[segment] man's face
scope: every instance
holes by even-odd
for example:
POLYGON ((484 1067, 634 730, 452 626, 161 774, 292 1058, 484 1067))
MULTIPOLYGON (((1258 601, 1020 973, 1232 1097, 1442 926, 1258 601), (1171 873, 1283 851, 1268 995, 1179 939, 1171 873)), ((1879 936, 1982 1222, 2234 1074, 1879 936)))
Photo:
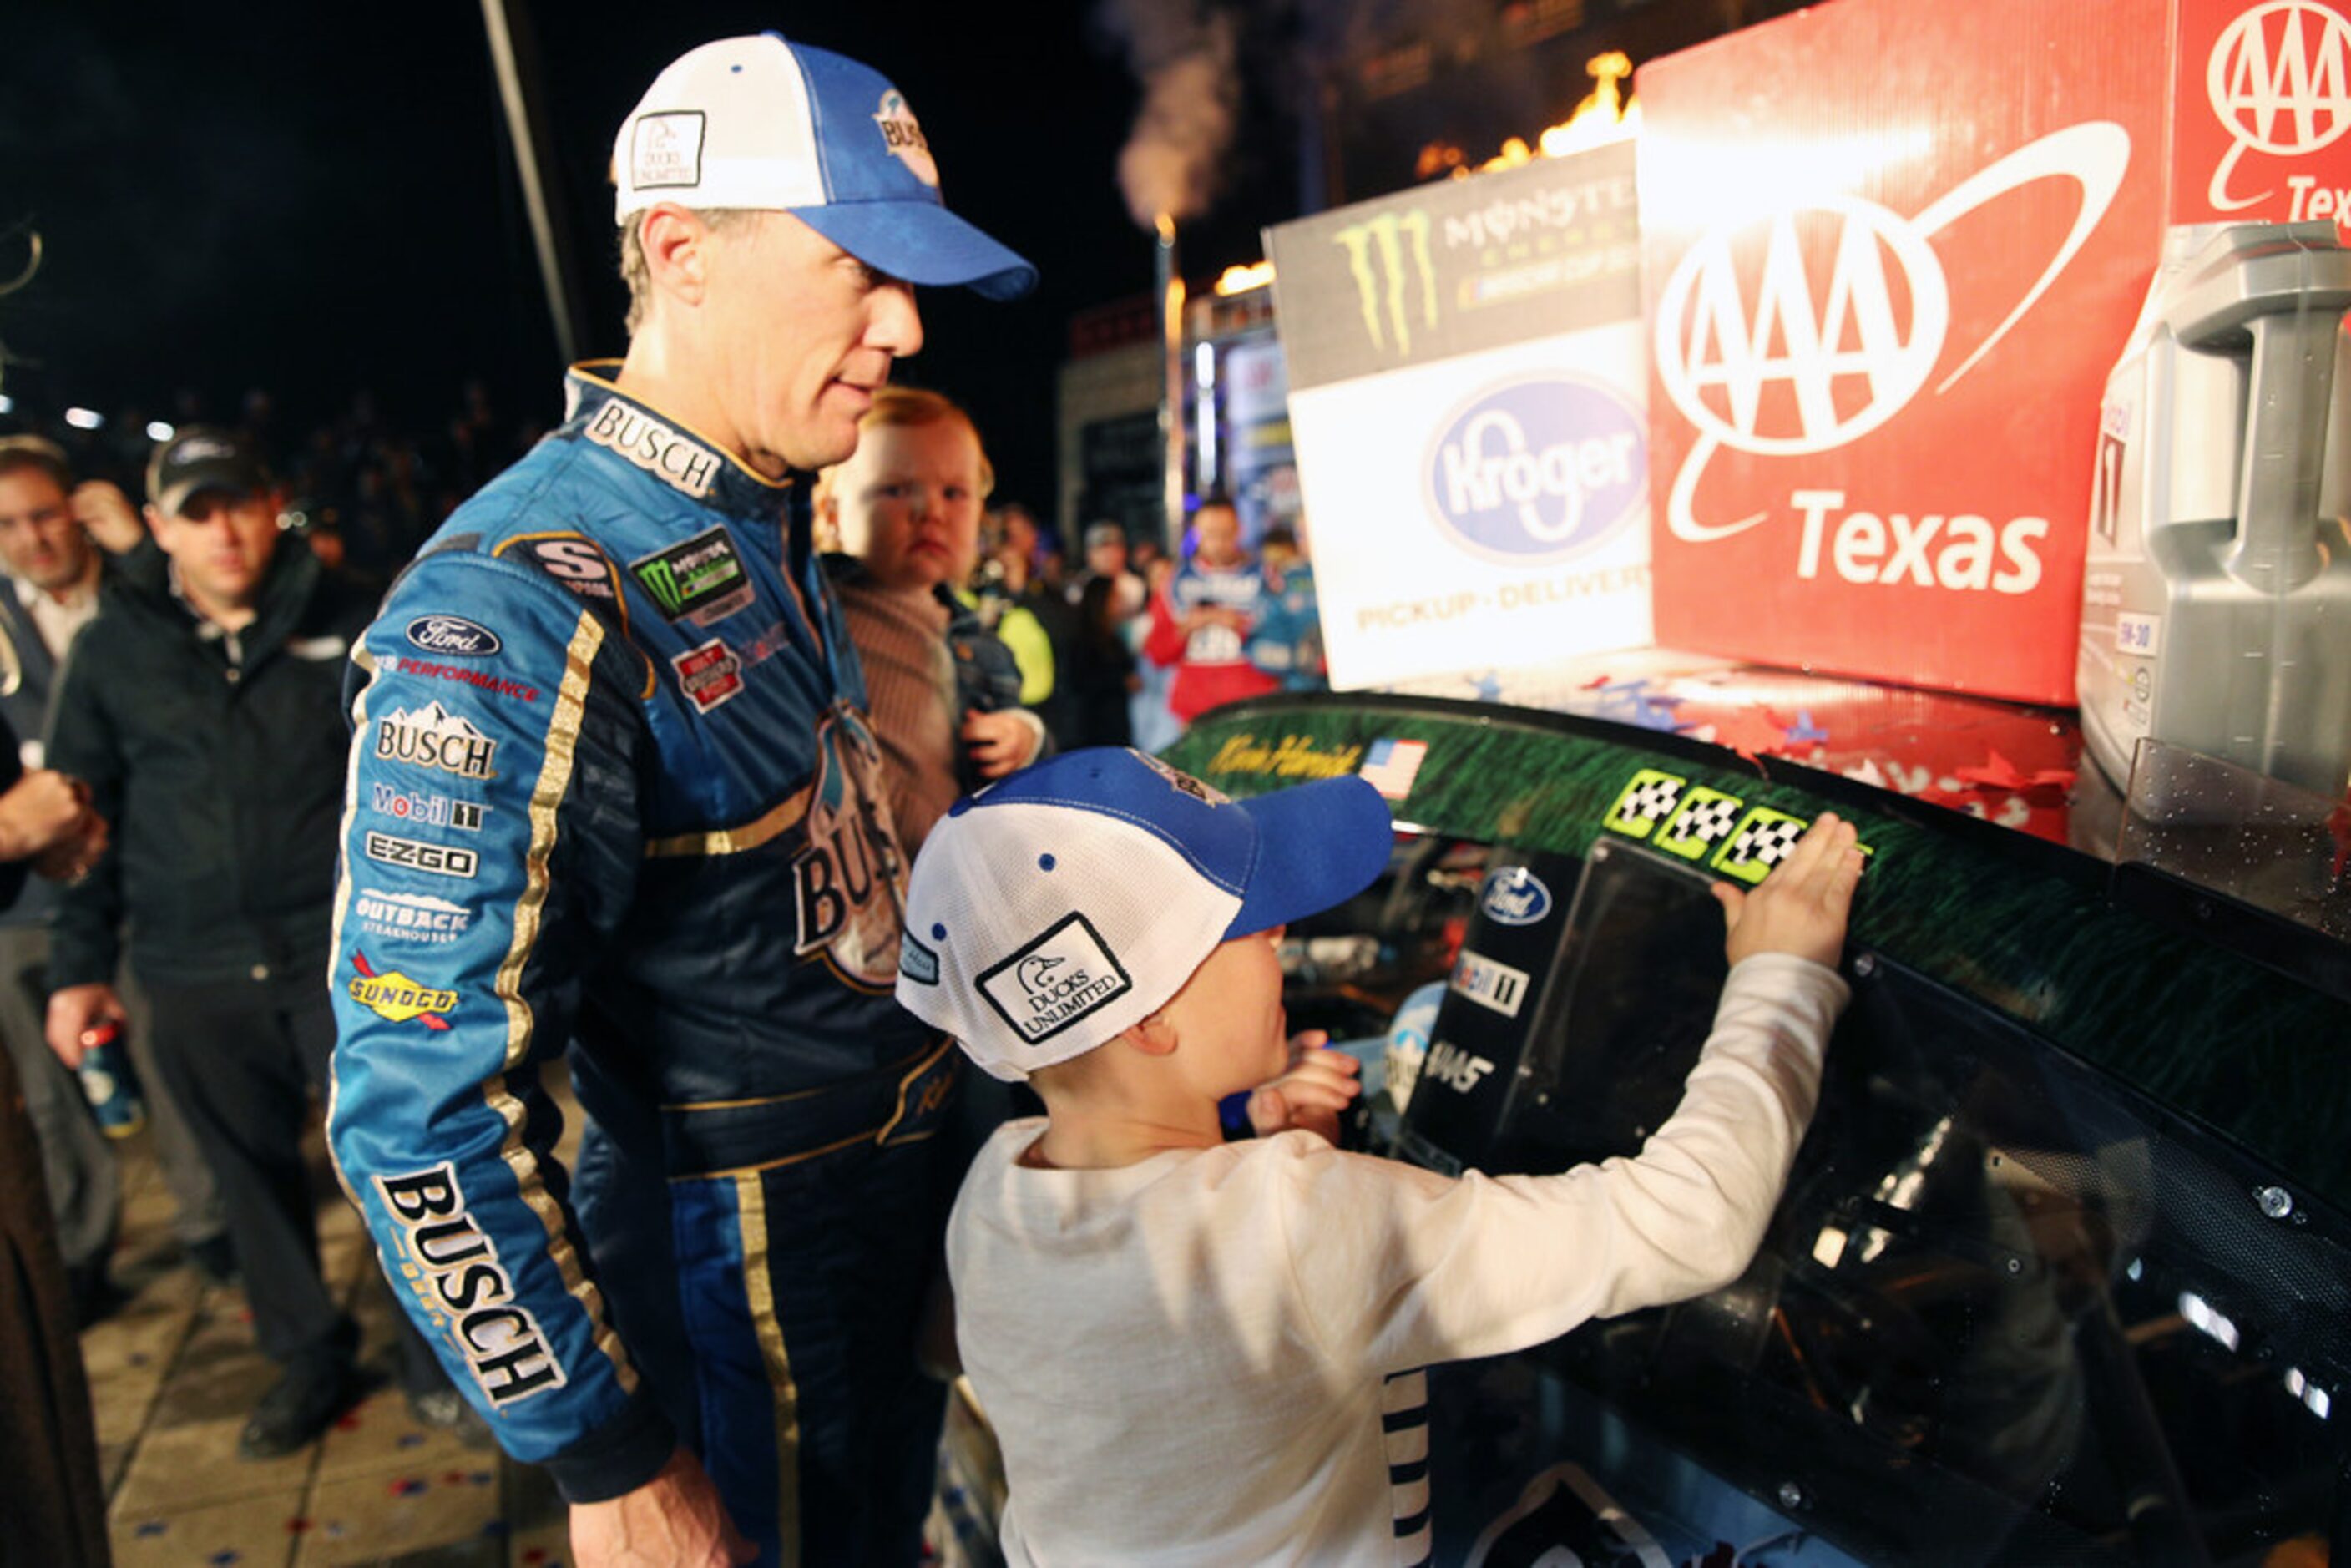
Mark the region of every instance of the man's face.
POLYGON ((178 513, 165 513, 152 505, 146 512, 159 545, 177 566, 183 584, 201 601, 214 606, 251 610, 257 602, 266 570, 277 546, 279 505, 275 495, 204 490, 186 498, 178 513))
POLYGON ((1196 517, 1196 555, 1201 562, 1213 566, 1237 565, 1243 558, 1239 546, 1239 522, 1236 511, 1228 506, 1211 506, 1200 509, 1196 517))
POLYGON ((979 492, 981 455, 976 436, 960 420, 944 419, 914 426, 878 425, 866 430, 854 454, 834 472, 831 483, 842 549, 860 559, 885 590, 925 591, 939 583, 967 575, 976 559, 982 503, 979 492))
POLYGON ((888 378, 893 360, 919 350, 923 334, 912 286, 877 273, 788 214, 766 213, 752 224, 712 237, 705 301, 715 395, 729 421, 740 454, 753 467, 776 478, 787 469, 811 471, 841 462, 858 447, 860 419, 888 378))
POLYGON ((59 592, 82 581, 89 568, 91 548, 80 524, 73 517, 68 496, 49 476, 36 469, 20 469, 0 476, 0 553, 12 575, 45 591, 59 592))
POLYGON ((1128 563, 1127 546, 1123 538, 1112 538, 1088 546, 1086 556, 1089 571, 1098 576, 1115 577, 1124 573, 1128 563))

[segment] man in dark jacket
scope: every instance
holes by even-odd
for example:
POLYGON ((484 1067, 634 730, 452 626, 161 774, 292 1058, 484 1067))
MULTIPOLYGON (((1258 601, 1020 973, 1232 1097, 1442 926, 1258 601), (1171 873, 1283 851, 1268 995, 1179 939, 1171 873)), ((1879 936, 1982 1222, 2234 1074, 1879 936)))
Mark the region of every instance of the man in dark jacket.
MULTIPOLYGON (((25 766, 39 768, 59 667, 74 636, 96 613, 102 583, 112 570, 100 543, 124 550, 146 540, 146 531, 122 492, 101 480, 77 484, 61 450, 37 435, 0 438, 0 559, 9 580, 0 587, 0 710, 19 737, 25 766)), ((79 1313, 87 1322, 112 1302, 106 1270, 121 1215, 119 1164, 75 1082, 45 1044, 49 927, 57 899, 53 884, 36 881, 0 916, 0 1028, 33 1120, 63 1259, 79 1313)), ((134 1016, 128 1043, 151 1091, 147 1096, 158 1160, 178 1207, 173 1228, 188 1255, 213 1279, 225 1279, 233 1260, 210 1168, 153 1068, 142 993, 124 988, 120 997, 134 1016)))
MULTIPOLYGON (((232 434, 193 427, 160 447, 150 467, 148 520, 160 548, 123 560, 65 669, 47 750, 53 766, 89 784, 95 808, 115 826, 115 847, 88 879, 64 891, 54 932, 47 1034, 52 1050, 72 1065, 84 1030, 122 1011, 111 983, 124 921, 131 926, 131 967, 153 999, 157 1068, 190 1118, 221 1188, 261 1348, 286 1370, 257 1406, 239 1444, 247 1458, 287 1453, 315 1437, 352 1396, 356 1331, 320 1276, 313 1202, 300 1145, 312 1084, 323 1087, 336 1030, 325 986, 347 738, 340 706, 343 664, 373 610, 372 597, 323 569, 299 539, 280 533, 278 497, 248 444, 232 434)), ((411 1359, 413 1406, 433 1390, 431 1357, 418 1343, 411 1359)))

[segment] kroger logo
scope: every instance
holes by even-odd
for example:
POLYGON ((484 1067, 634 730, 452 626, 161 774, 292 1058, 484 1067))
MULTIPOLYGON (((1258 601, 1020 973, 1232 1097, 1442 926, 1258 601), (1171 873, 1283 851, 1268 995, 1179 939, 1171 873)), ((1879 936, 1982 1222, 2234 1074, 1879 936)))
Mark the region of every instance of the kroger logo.
POLYGON ((1488 877, 1479 905, 1488 918, 1499 924, 1514 926, 1532 925, 1543 920, 1552 909, 1552 896, 1544 883, 1526 867, 1510 867, 1488 877))
POLYGON ((1751 222, 1708 233, 1683 256, 1659 293, 1655 343, 1659 381, 1672 403, 1699 434, 1677 473, 1666 511, 1674 536, 1695 543, 1727 538, 1764 521, 1769 513, 1717 524, 1698 518, 1692 501, 1707 464, 1722 445, 1761 455, 1814 455, 1844 446, 1891 421, 1924 389, 1943 355, 1952 319, 1948 279, 1930 241, 1956 221, 2033 182, 2063 178, 2077 187, 2081 197, 2069 230, 2052 249, 2041 274, 2002 320, 1933 390, 1939 394, 1969 373, 2053 286, 2103 218, 2128 169, 2128 134, 2112 122, 2092 121, 2050 134, 1976 172, 1910 219, 1862 197, 1826 193, 1751 222))
POLYGON ((1489 390, 1458 415, 1437 440, 1428 458, 1430 503, 1442 524, 1474 553, 1524 563, 1552 561, 1586 550, 1615 535, 1630 519, 1646 486, 1646 460, 1644 422, 1619 396, 1597 385, 1553 374, 1489 390))
POLYGON ((497 654, 503 644, 495 632, 466 619, 446 615, 427 615, 411 621, 405 630, 407 640, 421 650, 445 655, 485 656, 497 654))
POLYGON ((2351 21, 2314 0, 2273 0, 2247 9, 2224 30, 2207 64, 2209 102, 2233 143, 2212 174, 2207 198, 2217 210, 2239 210, 2264 200, 2268 192, 2240 198, 2228 193, 2230 177, 2245 152, 2293 158, 2321 151, 2351 129, 2351 21))

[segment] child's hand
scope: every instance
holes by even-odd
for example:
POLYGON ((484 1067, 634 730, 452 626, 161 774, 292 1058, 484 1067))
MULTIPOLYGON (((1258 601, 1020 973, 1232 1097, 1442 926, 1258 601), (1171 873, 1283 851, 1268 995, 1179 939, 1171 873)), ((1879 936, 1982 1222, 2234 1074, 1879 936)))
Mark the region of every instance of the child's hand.
POLYGON ((1360 1093, 1359 1064, 1353 1056, 1327 1049, 1328 1031, 1307 1030, 1290 1040, 1290 1067, 1282 1076, 1253 1092, 1246 1106, 1253 1132, 1261 1137, 1295 1128, 1315 1133, 1335 1146, 1339 1140, 1339 1116, 1360 1093))
POLYGON ((1756 891, 1746 894, 1728 883, 1716 883, 1710 890, 1723 907, 1727 930, 1727 953, 1731 965, 1758 953, 1787 953, 1835 967, 1842 951, 1850 904, 1864 862, 1854 827, 1831 813, 1823 813, 1756 891))
POLYGON ((960 734, 981 776, 992 779, 1004 777, 1031 762, 1039 747, 1040 731, 1019 713, 1009 709, 995 712, 975 712, 967 715, 960 734))

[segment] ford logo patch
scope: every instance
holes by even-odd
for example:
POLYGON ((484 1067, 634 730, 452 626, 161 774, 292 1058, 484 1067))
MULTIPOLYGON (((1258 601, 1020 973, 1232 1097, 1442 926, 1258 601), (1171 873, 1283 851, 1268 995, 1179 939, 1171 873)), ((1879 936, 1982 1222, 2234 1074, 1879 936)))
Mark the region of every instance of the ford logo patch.
POLYGON ((495 655, 502 651, 502 642, 495 632, 469 620, 449 615, 427 615, 411 621, 404 631, 408 641, 419 649, 438 654, 474 657, 495 655))
POLYGON ((1510 867, 1492 873, 1487 879, 1479 903, 1480 910, 1493 922, 1515 927, 1537 924, 1549 915, 1552 906, 1552 894, 1543 882, 1526 867, 1510 867))
POLYGON ((1442 528, 1474 554, 1518 565, 1547 563, 1583 553, 1616 535, 1633 517, 1646 486, 1646 445, 1644 421, 1620 395, 1595 383, 1554 374, 1520 381, 1489 390, 1460 411, 1440 434, 1427 458, 1428 502, 1442 528))

